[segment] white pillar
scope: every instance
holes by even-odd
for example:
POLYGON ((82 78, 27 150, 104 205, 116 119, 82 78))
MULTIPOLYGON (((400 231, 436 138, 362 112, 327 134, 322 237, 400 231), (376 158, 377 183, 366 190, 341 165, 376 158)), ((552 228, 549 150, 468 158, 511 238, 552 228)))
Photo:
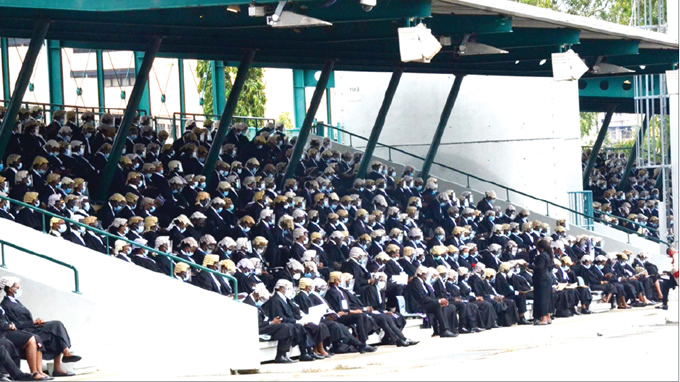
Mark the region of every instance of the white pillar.
POLYGON ((667 11, 667 22, 668 26, 667 33, 671 36, 678 36, 678 0, 670 0, 666 1, 667 11))
MULTIPOLYGON (((666 71, 666 77, 670 106, 670 133, 672 182, 674 229, 675 236, 674 245, 675 249, 679 249, 680 229, 680 134, 678 121, 679 117, 678 110, 679 112, 678 104, 679 100, 678 91, 678 70, 666 71)), ((674 3, 673 0, 668 3, 674 3)))

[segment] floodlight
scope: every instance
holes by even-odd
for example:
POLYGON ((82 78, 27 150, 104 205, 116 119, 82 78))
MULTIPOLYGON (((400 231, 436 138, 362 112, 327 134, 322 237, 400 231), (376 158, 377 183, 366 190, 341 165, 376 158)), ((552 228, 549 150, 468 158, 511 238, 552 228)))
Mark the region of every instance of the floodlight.
POLYGON ((360 0, 360 3, 364 11, 369 12, 377 5, 377 0, 360 0))
POLYGON ((442 46, 437 39, 432 35, 431 30, 427 28, 423 23, 413 27, 398 28, 399 44, 401 59, 402 62, 418 62, 429 63, 432 58, 441 50, 442 46))
POLYGON ((573 50, 570 49, 563 53, 552 53, 551 57, 552 61, 553 79, 556 81, 570 81, 577 80, 590 69, 573 50))

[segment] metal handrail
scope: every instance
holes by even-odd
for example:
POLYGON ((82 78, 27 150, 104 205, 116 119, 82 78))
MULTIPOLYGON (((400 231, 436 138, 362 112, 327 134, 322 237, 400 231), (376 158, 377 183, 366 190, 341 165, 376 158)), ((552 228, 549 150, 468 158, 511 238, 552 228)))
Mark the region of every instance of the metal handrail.
MULTIPOLYGON (((6 200, 13 204, 41 213, 42 217, 42 229, 43 233, 48 233, 45 222, 44 215, 60 219, 70 224, 87 229, 106 238, 106 255, 111 256, 110 245, 110 241, 120 240, 137 247, 142 248, 158 255, 166 257, 177 262, 181 262, 185 263, 191 267, 214 274, 218 276, 226 277, 232 283, 234 292, 234 299, 238 301, 238 285, 237 281, 233 276, 216 271, 191 262, 171 254, 162 252, 150 247, 136 243, 124 237, 118 236, 105 231, 71 219, 23 202, 0 195, 0 200, 6 200)), ((174 278, 174 268, 171 265, 169 275, 174 278)))
MULTIPOLYGON (((83 106, 49 103, 33 102, 25 101, 21 104, 28 109, 31 106, 40 106, 43 112, 43 122, 47 125, 46 112, 52 113, 57 110, 63 110, 70 109, 76 112, 76 116, 78 116, 84 112, 88 111, 98 115, 103 113, 99 111, 102 110, 106 113, 112 113, 112 111, 117 111, 121 116, 124 112, 126 108, 105 107, 101 108, 97 106, 83 106)), ((149 113, 144 109, 138 109, 139 115, 146 115, 149 113)), ((6 105, 11 101, 8 100, 0 100, 0 102, 6 105)))
POLYGON ((76 267, 72 265, 53 258, 49 256, 38 253, 8 242, 4 240, 0 239, 0 250, 2 263, 0 266, 3 268, 7 268, 5 260, 5 246, 7 246, 23 252, 49 261, 59 265, 73 270, 74 274, 74 280, 75 288, 73 292, 80 295, 79 273, 76 267))
MULTIPOLYGON (((565 211, 589 218, 591 218, 605 225, 613 227, 622 231, 629 235, 633 234, 652 241, 669 246, 672 244, 658 238, 641 234, 637 232, 618 225, 614 225, 597 217, 587 215, 575 210, 559 205, 555 203, 500 184, 493 181, 487 180, 452 167, 435 161, 432 163, 445 169, 456 172, 462 175, 466 176, 466 188, 471 189, 470 184, 471 179, 490 184, 502 189, 506 192, 506 201, 510 203, 510 192, 514 193, 536 201, 541 202, 546 204, 546 216, 550 216, 549 211, 550 206, 556 207, 565 211)), ((394 151, 425 162, 425 158, 416 155, 395 147, 378 142, 376 146, 387 148, 388 152, 389 161, 392 161, 392 157, 391 152, 394 151)), ((319 123, 330 129, 334 129, 350 136, 350 146, 353 147, 352 142, 352 138, 356 138, 368 141, 368 139, 359 135, 334 126, 319 123)), ((639 226, 639 223, 634 222, 624 218, 602 212, 602 214, 608 215, 615 218, 620 221, 624 221, 632 223, 639 226)), ((645 227, 647 229, 657 231, 651 228, 645 227)))

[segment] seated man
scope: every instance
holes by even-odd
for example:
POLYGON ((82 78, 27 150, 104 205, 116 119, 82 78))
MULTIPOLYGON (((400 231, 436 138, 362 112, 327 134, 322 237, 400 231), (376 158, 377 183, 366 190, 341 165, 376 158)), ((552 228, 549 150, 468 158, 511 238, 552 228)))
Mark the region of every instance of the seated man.
POLYGON ((277 352, 274 363, 293 363, 296 362, 287 357, 287 353, 290 349, 294 339, 295 331, 294 325, 282 322, 281 317, 268 317, 261 308, 270 298, 270 293, 263 284, 257 284, 254 289, 253 292, 244 299, 243 303, 256 307, 258 311, 259 329, 259 335, 269 335, 271 340, 277 341, 277 352))
MULTIPOLYGON (((451 310, 448 301, 444 298, 436 298, 434 291, 429 284, 429 272, 427 268, 419 266, 416 271, 415 276, 409 283, 405 290, 405 296, 407 300, 412 302, 410 306, 434 317, 433 328, 434 332, 433 336, 448 337, 456 337, 458 334, 449 330, 447 323, 447 319, 456 313, 451 310)), ((457 331, 457 327, 452 329, 457 331)))

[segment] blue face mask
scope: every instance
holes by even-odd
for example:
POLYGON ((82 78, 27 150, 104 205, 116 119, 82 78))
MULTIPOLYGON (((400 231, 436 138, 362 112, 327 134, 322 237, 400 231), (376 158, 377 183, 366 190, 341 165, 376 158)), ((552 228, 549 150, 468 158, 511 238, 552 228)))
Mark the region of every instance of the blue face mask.
POLYGON ((172 192, 172 194, 178 194, 180 190, 178 189, 173 189, 172 192))
POLYGON ((437 239, 442 240, 444 239, 444 235, 437 235, 437 239))
POLYGON ((0 163, 0 170, 1 172, 4 168, 4 164, 0 163))
POLYGON ((153 205, 149 211, 149 213, 154 213, 156 211, 156 207, 154 206, 153 205))
POLYGON ((464 253, 460 256, 464 259, 467 259, 469 257, 469 253, 464 253))
POLYGON ((113 208, 114 212, 116 212, 116 213, 121 211, 122 210, 122 206, 117 206, 113 208))
POLYGON ((234 207, 235 206, 231 205, 226 209, 230 212, 233 212, 234 211, 234 207))
POLYGON ((216 211, 218 214, 222 212, 224 210, 222 209, 224 208, 220 207, 216 209, 216 211))

